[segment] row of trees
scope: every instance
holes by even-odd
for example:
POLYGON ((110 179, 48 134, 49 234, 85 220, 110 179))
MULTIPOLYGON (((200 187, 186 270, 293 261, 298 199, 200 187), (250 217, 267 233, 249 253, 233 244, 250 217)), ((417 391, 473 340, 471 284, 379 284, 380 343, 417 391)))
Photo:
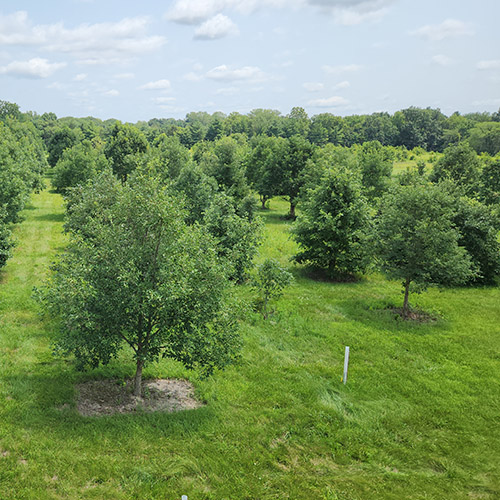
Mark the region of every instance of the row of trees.
POLYGON ((21 121, 7 114, 9 107, 0 101, 0 268, 4 266, 9 256, 13 244, 11 236, 11 225, 18 221, 19 213, 25 206, 31 192, 35 189, 39 189, 42 185, 42 176, 47 166, 45 149, 37 131, 31 122, 21 121))

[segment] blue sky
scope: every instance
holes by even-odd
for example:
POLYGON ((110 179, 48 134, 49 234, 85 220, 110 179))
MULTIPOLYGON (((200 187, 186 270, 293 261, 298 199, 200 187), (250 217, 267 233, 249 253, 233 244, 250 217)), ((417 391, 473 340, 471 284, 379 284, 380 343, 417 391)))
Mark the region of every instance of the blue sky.
POLYGON ((173 0, 169 1, 87 0, 3 0, 0 4, 0 99, 18 103, 23 111, 54 112, 59 116, 93 116, 133 122, 158 117, 183 118, 189 111, 217 111, 246 113, 255 108, 277 109, 286 115, 294 105, 304 107, 310 116, 324 112, 344 115, 396 110, 411 106, 440 108, 444 113, 499 110, 500 104, 500 0, 173 0))

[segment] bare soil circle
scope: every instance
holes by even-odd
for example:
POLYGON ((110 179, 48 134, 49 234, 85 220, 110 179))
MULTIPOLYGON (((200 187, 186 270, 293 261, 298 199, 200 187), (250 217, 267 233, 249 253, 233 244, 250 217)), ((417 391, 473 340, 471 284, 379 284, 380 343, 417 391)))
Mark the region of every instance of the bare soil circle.
POLYGON ((142 389, 142 397, 137 397, 133 395, 131 382, 120 380, 95 380, 82 383, 76 386, 77 394, 77 410, 81 415, 94 417, 117 414, 123 414, 141 412, 172 412, 195 409, 205 405, 194 397, 194 388, 191 383, 185 380, 172 379, 143 380, 142 389))

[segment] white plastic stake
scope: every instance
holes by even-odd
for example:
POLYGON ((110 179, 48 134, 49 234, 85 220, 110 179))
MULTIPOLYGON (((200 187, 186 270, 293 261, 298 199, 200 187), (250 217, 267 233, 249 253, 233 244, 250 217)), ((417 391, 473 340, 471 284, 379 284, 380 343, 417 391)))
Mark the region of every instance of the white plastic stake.
POLYGON ((181 500, 188 500, 188 499, 187 495, 182 495, 181 500))
POLYGON ((348 369, 349 359, 349 346, 346 346, 345 349, 344 368, 343 377, 343 381, 344 385, 346 384, 347 380, 348 369))

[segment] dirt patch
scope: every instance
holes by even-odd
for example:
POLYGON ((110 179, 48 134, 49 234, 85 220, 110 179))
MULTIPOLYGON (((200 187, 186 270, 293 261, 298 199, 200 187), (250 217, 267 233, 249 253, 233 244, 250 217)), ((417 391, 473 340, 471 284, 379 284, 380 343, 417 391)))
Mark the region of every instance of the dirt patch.
MULTIPOLYGON (((423 323, 434 322, 438 319, 427 312, 415 309, 410 309, 407 316, 406 320, 418 322, 423 323)), ((403 320, 403 308, 389 307, 388 309, 393 313, 397 314, 403 320)))
POLYGON ((137 397, 132 394, 132 386, 130 381, 126 382, 119 380, 108 380, 90 381, 77 385, 77 411, 84 416, 99 416, 140 412, 173 412, 198 408, 204 405, 194 397, 194 389, 191 383, 185 380, 171 379, 144 380, 142 387, 142 397, 137 397))

